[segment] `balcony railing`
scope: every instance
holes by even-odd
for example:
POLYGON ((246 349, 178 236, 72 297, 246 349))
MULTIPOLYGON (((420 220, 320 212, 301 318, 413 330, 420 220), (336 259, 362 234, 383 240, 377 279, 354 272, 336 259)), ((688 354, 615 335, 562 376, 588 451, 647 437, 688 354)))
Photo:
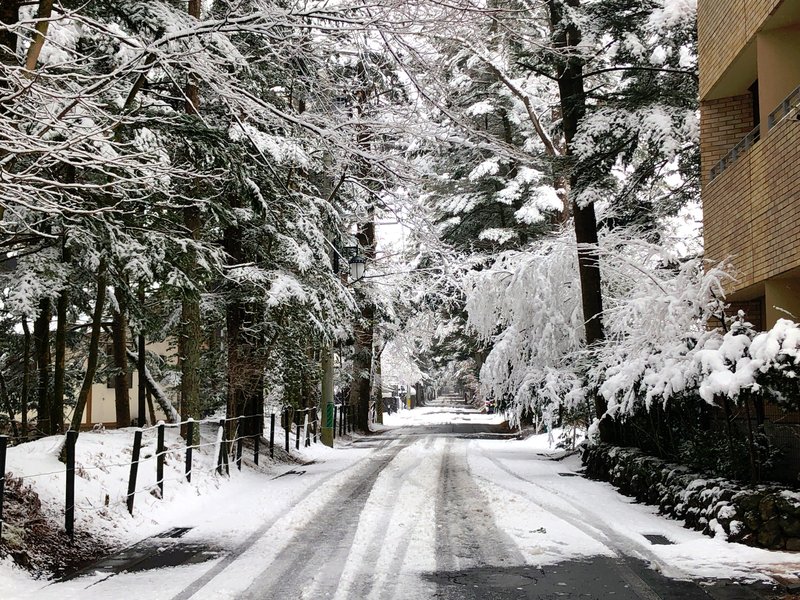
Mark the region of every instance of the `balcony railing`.
POLYGON ((770 130, 780 121, 791 113, 793 109, 800 105, 800 87, 798 87, 788 95, 774 111, 769 114, 768 121, 768 130, 770 130))
POLYGON ((721 159, 717 164, 713 166, 710 172, 710 180, 712 181, 726 169, 734 163, 756 143, 760 138, 760 127, 757 126, 752 130, 721 159))
MULTIPOLYGON (((760 126, 756 126, 710 170, 710 180, 712 181, 726 169, 736 162, 751 147, 760 140, 760 126)), ((800 104, 800 86, 789 94, 780 104, 776 109, 769 114, 767 124, 767 131, 771 130, 777 123, 792 113, 800 104)))

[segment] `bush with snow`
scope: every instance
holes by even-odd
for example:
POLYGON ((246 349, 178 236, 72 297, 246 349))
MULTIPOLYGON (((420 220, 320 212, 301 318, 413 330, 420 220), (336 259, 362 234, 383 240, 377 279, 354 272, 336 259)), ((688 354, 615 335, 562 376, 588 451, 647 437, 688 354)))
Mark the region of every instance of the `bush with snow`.
POLYGON ((528 410, 549 418, 559 406, 585 410, 587 396, 596 389, 607 401, 609 414, 623 418, 673 400, 703 402, 716 407, 724 396, 736 402, 743 394, 760 395, 785 406, 797 401, 800 360, 800 326, 783 318, 769 331, 757 334, 741 313, 730 320, 727 331, 717 326, 725 322, 724 286, 732 277, 726 265, 711 266, 698 259, 681 260, 664 249, 670 244, 653 245, 632 234, 608 233, 601 243, 601 262, 606 310, 602 316, 607 340, 597 348, 585 348, 574 238, 566 233, 523 251, 505 252, 488 268, 471 274, 466 281, 467 308, 470 326, 490 349, 480 375, 484 395, 499 399, 515 420, 528 410))

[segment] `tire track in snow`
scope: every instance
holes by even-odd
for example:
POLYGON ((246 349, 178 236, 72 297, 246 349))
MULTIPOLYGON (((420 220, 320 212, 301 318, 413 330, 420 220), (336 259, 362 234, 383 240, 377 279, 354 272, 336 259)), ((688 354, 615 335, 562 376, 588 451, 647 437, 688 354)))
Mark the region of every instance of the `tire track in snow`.
MULTIPOLYGON (((222 573, 233 563, 249 550, 279 522, 286 518, 286 514, 278 514, 268 520, 257 529, 241 544, 220 560, 210 569, 181 591, 171 598, 171 600, 189 600, 222 573)), ((335 471, 325 476, 316 483, 317 486, 322 486, 342 475, 342 471, 335 471)))
POLYGON ((461 441, 454 444, 449 439, 444 451, 436 509, 437 537, 436 545, 437 567, 439 571, 458 571, 479 566, 491 565, 507 567, 526 564, 523 555, 512 539, 497 527, 484 495, 470 473, 467 462, 467 442, 461 441))
POLYGON ((374 485, 361 519, 335 596, 336 600, 366 599, 377 600, 394 598, 400 589, 403 599, 411 597, 429 598, 432 584, 422 581, 421 573, 435 566, 433 529, 435 516, 430 491, 436 484, 444 441, 436 438, 415 436, 415 442, 404 449, 382 473, 374 485))
MULTIPOLYGON (((650 562, 662 569, 668 568, 675 571, 675 567, 664 562, 659 556, 643 546, 636 544, 631 540, 623 536, 604 524, 601 517, 585 506, 562 494, 557 490, 523 477, 509 468, 496 458, 479 449, 480 454, 501 470, 516 479, 539 489, 552 496, 556 497, 558 501, 568 505, 576 511, 577 515, 565 510, 555 502, 543 503, 540 498, 532 498, 520 490, 510 488, 496 481, 482 478, 486 481, 523 497, 568 523, 613 552, 617 557, 633 555, 637 558, 650 562), (587 514, 592 518, 583 520, 578 515, 587 514)), ((688 578, 688 574, 681 572, 679 576, 688 578)))
POLYGON ((242 600, 281 598, 303 599, 308 598, 332 597, 335 593, 355 535, 359 519, 375 482, 383 471, 406 446, 408 442, 400 441, 385 450, 385 454, 378 459, 344 496, 337 496, 322 506, 311 521, 294 535, 282 550, 260 575, 254 578, 251 584, 241 596, 242 600))

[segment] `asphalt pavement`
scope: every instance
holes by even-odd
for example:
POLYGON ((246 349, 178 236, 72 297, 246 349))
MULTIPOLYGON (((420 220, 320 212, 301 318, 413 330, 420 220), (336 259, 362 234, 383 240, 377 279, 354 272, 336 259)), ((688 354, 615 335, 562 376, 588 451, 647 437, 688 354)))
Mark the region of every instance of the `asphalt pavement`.
MULTIPOLYGON (((492 518, 485 496, 469 467, 466 453, 472 438, 502 438, 510 434, 498 426, 472 421, 467 418, 475 412, 455 396, 444 396, 431 412, 441 411, 435 424, 394 428, 379 434, 358 438, 352 443, 370 449, 366 465, 347 487, 346 493, 321 504, 306 525, 288 533, 283 549, 253 572, 243 593, 237 595, 241 600, 324 598, 344 600, 404 600, 425 599, 462 600, 548 599, 691 600, 697 599, 744 600, 776 597, 773 588, 720 580, 699 582, 667 578, 644 562, 616 548, 611 556, 578 559, 545 566, 528 565, 514 541, 492 518)), ((117 572, 168 567, 221 557, 214 544, 181 544, 182 531, 175 531, 139 545, 92 568, 107 569, 110 577, 117 572)), ((225 577, 225 570, 275 525, 267 522, 234 552, 227 552, 215 566, 172 599, 206 598, 206 585, 215 578, 225 577)))

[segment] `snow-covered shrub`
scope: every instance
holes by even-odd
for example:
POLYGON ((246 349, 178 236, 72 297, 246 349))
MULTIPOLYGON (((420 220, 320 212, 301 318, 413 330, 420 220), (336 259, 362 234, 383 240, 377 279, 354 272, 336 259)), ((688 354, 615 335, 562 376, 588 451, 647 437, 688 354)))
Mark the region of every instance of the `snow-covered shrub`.
POLYGON ((489 268, 471 273, 466 280, 468 323, 482 341, 492 346, 480 373, 482 390, 485 397, 494 399, 516 419, 525 411, 533 410, 549 416, 565 398, 580 403, 583 381, 575 367, 576 358, 580 353, 583 341, 583 327, 574 238, 570 233, 535 244, 529 251, 509 251, 501 254, 489 268))
POLYGON ((601 262, 606 310, 603 316, 607 339, 601 347, 586 350, 575 243, 571 232, 537 243, 528 250, 501 253, 491 267, 474 273, 466 281, 467 308, 470 326, 491 349, 480 374, 484 394, 505 400, 505 406, 515 418, 531 409, 549 414, 558 406, 584 409, 589 389, 597 389, 607 398, 611 414, 630 414, 640 405, 649 408, 654 400, 685 392, 697 386, 698 370, 692 363, 693 352, 718 334, 708 329, 708 321, 720 311, 726 272, 723 268, 705 269, 700 259, 682 261, 664 249, 667 245, 654 245, 630 233, 606 233, 601 245, 601 262))
MULTIPOLYGON (((641 406, 648 411, 656 400, 665 402, 674 396, 690 392, 697 387, 700 373, 694 363, 694 354, 711 340, 716 340, 720 335, 708 326, 710 318, 720 315, 723 282, 728 275, 722 267, 705 269, 701 260, 695 259, 665 267, 663 262, 653 262, 653 257, 643 254, 637 262, 620 252, 616 257, 606 253, 606 273, 619 269, 616 265, 622 263, 638 272, 639 276, 625 289, 615 288, 620 293, 609 295, 604 320, 607 342, 595 352, 595 359, 589 371, 589 380, 607 400, 611 414, 631 414, 641 406)), ((640 251, 648 251, 649 245, 639 244, 640 251)))
MULTIPOLYGON (((681 418, 686 429, 699 434, 673 443, 672 456, 677 456, 679 443, 688 457, 701 445, 703 410, 722 406, 723 400, 746 405, 751 398, 767 399, 785 407, 795 406, 800 393, 800 327, 789 320, 780 320, 769 332, 757 333, 742 314, 725 320, 724 286, 732 277, 726 265, 706 265, 700 258, 680 260, 666 250, 671 244, 650 244, 634 234, 608 233, 601 242, 600 258, 603 281, 605 343, 590 349, 585 348, 574 238, 568 233, 540 242, 525 251, 505 252, 488 268, 472 273, 466 280, 468 323, 490 350, 481 371, 483 394, 496 399, 515 421, 530 411, 549 421, 560 407, 588 413, 587 400, 595 390, 607 400, 609 414, 623 421, 659 408, 665 418, 681 418)), ((729 453, 716 458, 728 465, 723 472, 740 472, 729 453)), ((763 446, 755 431, 750 446, 763 446)), ((767 461, 772 450, 763 449, 760 460, 767 461)))

